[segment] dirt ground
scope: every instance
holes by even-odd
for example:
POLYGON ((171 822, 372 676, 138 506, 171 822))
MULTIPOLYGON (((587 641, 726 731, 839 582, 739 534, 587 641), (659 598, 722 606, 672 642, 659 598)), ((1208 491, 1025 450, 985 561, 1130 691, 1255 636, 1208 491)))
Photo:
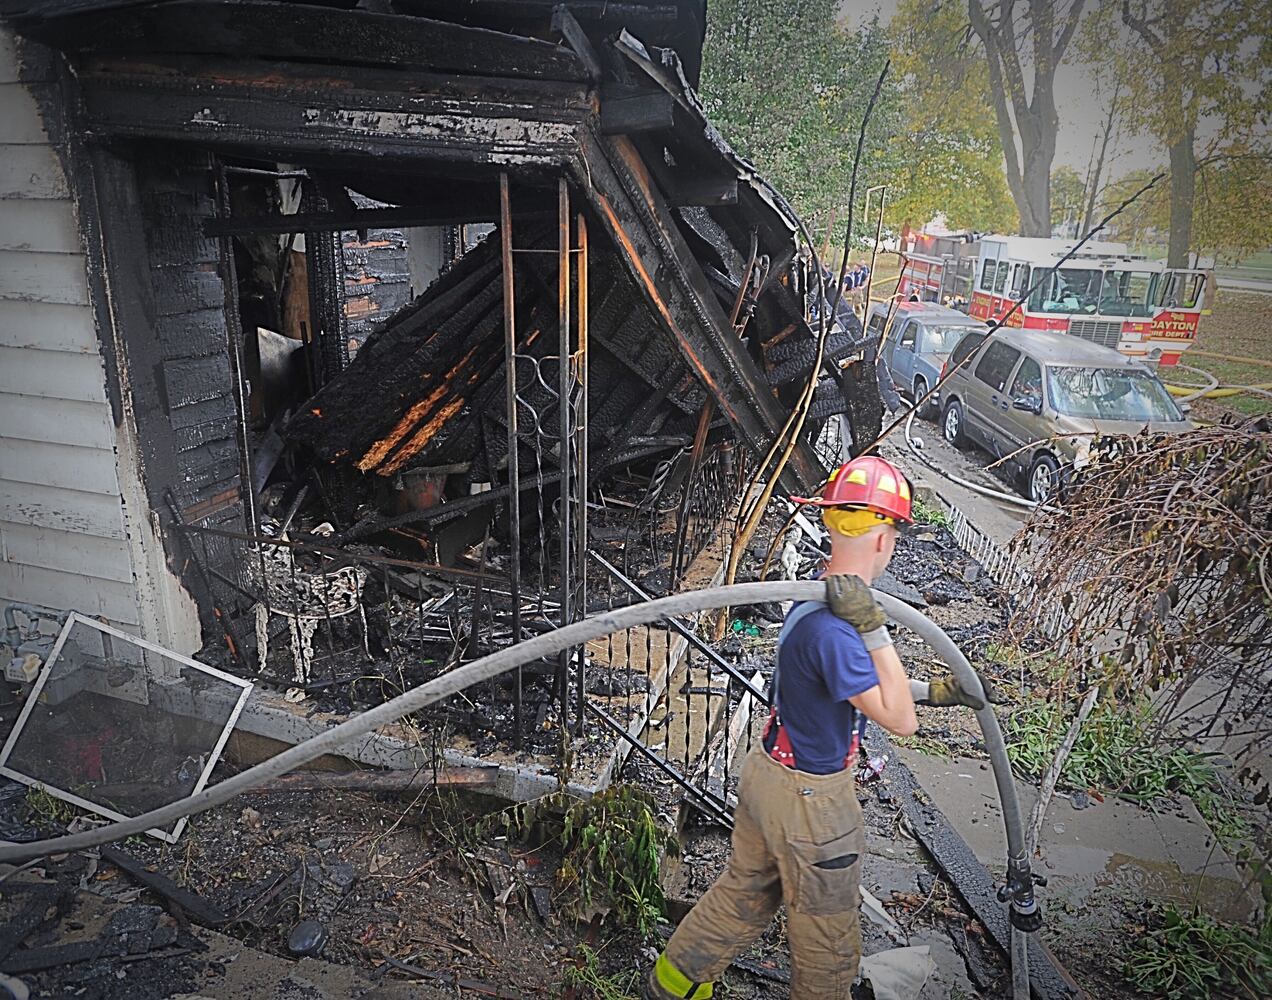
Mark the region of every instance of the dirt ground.
MULTIPOLYGON (((290 960, 289 938, 303 920, 317 921, 327 935, 319 957, 384 985, 415 983, 423 996, 433 996, 437 978, 463 979, 476 995, 619 997, 638 995, 636 978, 655 957, 662 935, 645 938, 608 920, 588 923, 571 910, 572 891, 561 887, 559 843, 507 835, 496 815, 505 804, 469 793, 434 790, 413 798, 340 791, 253 793, 194 818, 176 846, 137 837, 120 846, 142 863, 219 908, 230 918, 220 930, 244 948, 290 960), (585 946, 597 955, 591 966, 583 958, 585 946)), ((897 928, 911 944, 927 944, 938 966, 922 998, 993 995, 1005 971, 984 933, 907 831, 888 790, 885 778, 860 786, 870 834, 862 884, 879 898, 895 925, 885 930, 885 918, 863 920, 866 953, 895 947, 897 928)), ((921 529, 904 540, 887 586, 921 604, 966 647, 981 651, 1002 620, 991 585, 940 530, 921 529)), ((632 757, 620 778, 652 792, 663 821, 680 827, 682 847, 664 863, 664 882, 672 915, 685 910, 722 872, 728 856, 728 833, 682 808, 677 787, 648 762, 632 757)), ((80 995, 96 999, 165 997, 190 991, 211 960, 188 941, 189 953, 127 967, 135 974, 119 977, 118 960, 73 964, 25 977, 38 996, 74 995, 88 978, 95 984, 80 995)), ((789 960, 780 916, 725 980, 728 997, 785 997, 789 960)), ((42 867, 48 877, 126 906, 160 902, 114 866, 89 854, 64 857, 42 867)), ((973 724, 950 713, 924 709, 928 749, 975 754, 980 747, 973 724)), ((0 796, 15 828, 31 821, 47 834, 64 825, 68 815, 33 815, 29 798, 0 796)), ((737 641, 736 655, 762 663, 777 632, 761 615, 743 614, 766 627, 759 637, 737 641)), ((939 669, 913 637, 899 630, 898 643, 918 676, 939 669)), ((746 742, 757 741, 763 720, 757 717, 746 742)), ((50 926, 44 936, 66 932, 50 926)))
MULTIPOLYGON (((470 793, 434 789, 413 798, 327 789, 322 791, 253 793, 195 818, 176 846, 136 837, 121 848, 225 912, 227 944, 281 963, 296 959, 288 940, 304 921, 315 921, 327 936, 318 956, 370 984, 424 998, 461 995, 621 1000, 639 995, 638 978, 650 965, 670 924, 646 938, 602 915, 580 919, 571 890, 559 881, 560 843, 510 832, 497 818, 504 804, 470 793)), ((891 793, 889 771, 904 753, 984 769, 984 746, 970 713, 920 707, 920 735, 904 740, 881 777, 858 787, 869 830, 862 886, 879 900, 888 915, 863 918, 866 954, 897 946, 899 939, 928 947, 937 967, 920 1000, 1003 996, 1005 970, 1001 957, 909 832, 891 793)), ((1006 696, 1033 682, 1000 656, 1006 622, 1001 593, 942 528, 922 526, 905 536, 882 587, 924 608, 1006 696)), ((38 997, 82 996, 94 1000, 148 1000, 190 994, 225 962, 188 937, 180 937, 162 959, 131 956, 68 964, 24 977, 38 997)), ((651 792, 662 823, 679 831, 680 850, 665 861, 663 882, 673 920, 719 876, 728 858, 728 835, 681 805, 678 787, 652 764, 633 756, 619 778, 651 792)), ((1114 959, 1143 928, 1139 902, 1131 900, 1113 925, 1089 928, 1089 935, 1051 941, 1061 959, 1095 997, 1130 997, 1135 994, 1110 971, 1114 959)), ((748 1000, 786 997, 789 962, 781 916, 725 978, 721 995, 748 1000)), ((112 905, 137 906, 160 901, 106 861, 82 853, 45 862, 40 870, 51 880, 99 894, 112 905)), ((760 608, 738 610, 758 631, 733 638, 729 654, 762 667, 770 657, 777 623, 760 608)), ((0 792, 0 819, 16 830, 33 821, 47 834, 65 824, 68 816, 33 815, 30 797, 0 792)), ((946 670, 915 636, 897 627, 897 648, 913 675, 928 678, 946 670)), ((24 944, 48 943, 79 919, 71 912, 24 944)), ((296 993, 297 997, 374 995, 373 993, 296 993)), ((762 720, 756 719, 746 740, 756 741, 762 720)))

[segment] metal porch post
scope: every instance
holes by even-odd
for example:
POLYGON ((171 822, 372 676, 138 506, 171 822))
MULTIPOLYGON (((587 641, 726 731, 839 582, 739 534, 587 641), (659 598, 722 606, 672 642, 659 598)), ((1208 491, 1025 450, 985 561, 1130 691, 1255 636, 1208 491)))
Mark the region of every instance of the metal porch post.
MULTIPOLYGON (((500 230, 501 234, 506 410, 508 453, 507 469, 509 488, 508 508, 510 551, 509 577, 512 605, 513 643, 521 642, 520 536, 521 518, 520 506, 519 441, 516 380, 516 329, 512 226, 508 174, 500 173, 500 230)), ((514 712, 514 746, 520 751, 523 739, 522 716, 522 672, 519 666, 515 673, 513 688, 514 712)))

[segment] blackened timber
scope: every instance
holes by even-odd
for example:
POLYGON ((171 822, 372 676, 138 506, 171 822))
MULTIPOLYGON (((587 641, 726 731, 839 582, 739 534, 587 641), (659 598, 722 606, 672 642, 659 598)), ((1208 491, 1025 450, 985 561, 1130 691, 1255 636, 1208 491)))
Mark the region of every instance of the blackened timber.
MULTIPOLYGON (((626 264, 654 311, 672 333, 686 361, 711 394, 743 442, 751 451, 763 453, 784 425, 788 415, 773 396, 756 364, 731 329, 728 318, 631 141, 624 137, 602 138, 588 132, 582 145, 586 165, 577 165, 579 186, 587 193, 626 264)), ((822 480, 824 472, 812 448, 800 441, 783 476, 790 489, 809 488, 822 480)))
POLYGON ((574 52, 543 40, 439 20, 314 5, 253 0, 182 0, 136 8, 75 14, 27 26, 28 34, 63 50, 129 54, 164 53, 220 54, 419 68, 441 73, 480 74, 495 71, 503 76, 580 82, 587 78, 587 68, 574 52))
POLYGON ((634 91, 630 88, 602 88, 601 97, 600 128, 603 134, 628 134, 640 132, 657 132, 670 130, 675 126, 674 101, 670 95, 660 90, 634 91))
POLYGON ((493 222, 499 218, 498 206, 488 200, 467 200, 426 207, 408 207, 384 209, 363 209, 344 214, 326 213, 298 213, 287 215, 268 215, 209 220, 202 226, 207 236, 237 236, 315 232, 354 231, 381 228, 406 228, 432 226, 450 226, 480 222, 493 222))
POLYGON ((585 68, 588 78, 592 81, 600 81, 603 72, 601 64, 596 52, 587 36, 568 6, 559 3, 553 10, 551 26, 553 31, 561 34, 566 43, 575 53, 585 68))
POLYGON ((577 155, 576 132, 594 113, 586 88, 580 84, 498 78, 439 77, 402 71, 273 63, 265 73, 257 64, 210 58, 153 56, 143 61, 89 56, 81 70, 86 124, 96 135, 145 136, 253 151, 255 155, 336 157, 363 154, 412 159, 430 158, 459 163, 522 164, 556 167, 577 155))

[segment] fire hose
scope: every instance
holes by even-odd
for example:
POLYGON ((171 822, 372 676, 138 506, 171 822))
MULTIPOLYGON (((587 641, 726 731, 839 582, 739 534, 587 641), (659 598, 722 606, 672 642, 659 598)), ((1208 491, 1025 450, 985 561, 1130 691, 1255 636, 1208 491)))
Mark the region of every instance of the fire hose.
MULTIPOLYGON (((654 623, 660 620, 730 606, 825 598, 825 583, 818 581, 768 581, 730 585, 687 592, 604 612, 517 643, 445 673, 193 795, 129 819, 90 830, 25 844, 0 843, 0 863, 18 863, 45 856, 92 848, 173 823, 179 819, 217 807, 296 768, 339 749, 349 741, 465 689, 490 680, 528 662, 549 657, 628 628, 654 623)), ((1028 934, 1041 928, 1042 912, 1036 900, 1018 798, 1000 727, 974 669, 950 637, 922 614, 889 595, 874 591, 874 596, 892 619, 919 635, 951 669, 965 691, 981 698, 985 707, 975 712, 989 755, 1002 810, 1008 847, 1007 882, 999 891, 999 899, 1009 904, 1013 997, 1028 1000, 1028 934)))
MULTIPOLYGON (((936 464, 922 449, 922 440, 912 437, 912 432, 916 411, 912 409, 904 426, 904 436, 907 444, 913 454, 926 466, 939 475, 964 488, 997 501, 1030 510, 1036 509, 1041 505, 1034 501, 990 488, 954 474, 936 464)), ((1048 511, 1054 508, 1043 507, 1048 511)))
MULTIPOLYGON (((1198 398, 1209 399, 1227 398, 1245 394, 1272 396, 1272 382, 1247 385, 1221 385, 1217 376, 1205 370, 1178 363, 1177 368, 1191 372, 1203 377, 1207 384, 1201 387, 1179 385, 1164 383, 1168 391, 1182 402, 1190 402, 1198 398)), ((1206 356, 1237 363, 1267 363, 1254 359, 1235 357, 1208 352, 1206 356)))

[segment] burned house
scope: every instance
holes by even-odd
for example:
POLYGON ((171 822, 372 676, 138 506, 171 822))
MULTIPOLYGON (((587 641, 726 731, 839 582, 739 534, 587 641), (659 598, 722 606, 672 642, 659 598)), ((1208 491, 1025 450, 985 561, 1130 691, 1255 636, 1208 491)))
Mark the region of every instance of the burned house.
MULTIPOLYGON (((239 726, 288 740, 321 723, 284 721, 299 700, 325 718, 383 699, 462 660, 613 604, 711 579, 728 539, 728 519, 816 367, 819 380, 807 428, 782 473, 787 487, 814 488, 837 453, 815 447, 827 426, 869 441, 881 415, 869 347, 853 317, 831 332, 823 359, 807 317, 814 254, 792 208, 711 126, 696 95, 706 14, 702 1, 380 0, 376 2, 0 0, 0 489, 0 600, 82 613, 258 684, 239 726)), ((535 666, 438 714, 440 738, 477 760, 498 746, 552 754, 603 698, 622 701, 621 726, 635 731, 691 644, 669 632, 625 641, 535 666)))

